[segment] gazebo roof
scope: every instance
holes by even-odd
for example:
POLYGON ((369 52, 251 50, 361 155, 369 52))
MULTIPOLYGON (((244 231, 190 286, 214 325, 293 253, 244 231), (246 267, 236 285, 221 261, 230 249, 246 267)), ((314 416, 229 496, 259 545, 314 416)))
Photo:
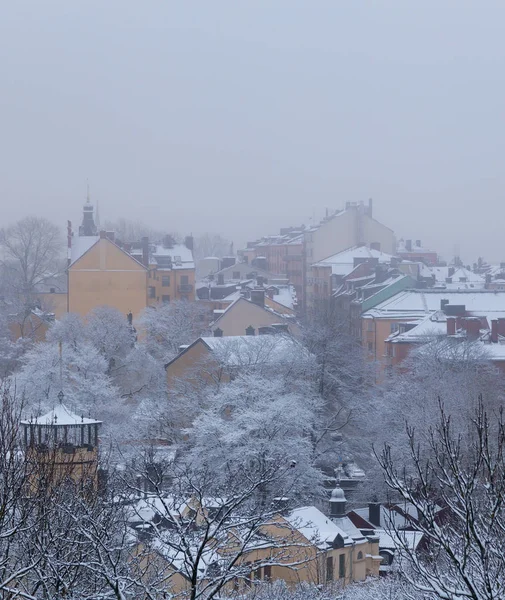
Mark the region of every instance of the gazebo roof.
POLYGON ((47 413, 37 417, 33 417, 29 420, 20 421, 22 425, 60 426, 75 426, 99 424, 103 422, 97 420, 74 414, 64 405, 60 403, 47 413))

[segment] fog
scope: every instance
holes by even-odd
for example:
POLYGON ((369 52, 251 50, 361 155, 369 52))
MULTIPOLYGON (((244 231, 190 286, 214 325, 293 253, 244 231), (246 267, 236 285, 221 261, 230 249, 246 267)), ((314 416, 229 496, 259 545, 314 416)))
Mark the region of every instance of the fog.
POLYGON ((44 215, 63 226, 68 218, 78 224, 89 180, 92 199, 99 202, 101 219, 130 218, 182 233, 218 232, 240 244, 283 227, 317 221, 327 208, 342 208, 345 202, 373 198, 376 218, 393 228, 398 236, 419 239, 450 259, 458 246, 464 260, 470 262, 480 255, 494 261, 505 259, 500 237, 505 216, 503 159, 505 152, 504 92, 505 48, 503 43, 504 3, 500 0, 484 2, 447 0, 361 2, 357 1, 228 0, 166 2, 21 0, 2 4, 0 18, 1 62, 0 192, 3 225, 29 214, 44 215))

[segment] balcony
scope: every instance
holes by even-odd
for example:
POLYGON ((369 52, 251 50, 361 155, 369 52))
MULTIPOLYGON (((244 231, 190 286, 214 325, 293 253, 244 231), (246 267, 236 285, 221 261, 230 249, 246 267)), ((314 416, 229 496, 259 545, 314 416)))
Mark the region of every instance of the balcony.
POLYGON ((189 293, 193 291, 193 285, 189 284, 181 284, 177 287, 179 293, 189 293))

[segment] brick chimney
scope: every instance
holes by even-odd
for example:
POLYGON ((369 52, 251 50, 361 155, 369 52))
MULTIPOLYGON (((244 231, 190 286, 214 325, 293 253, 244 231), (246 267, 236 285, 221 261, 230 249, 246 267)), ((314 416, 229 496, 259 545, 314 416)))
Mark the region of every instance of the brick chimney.
POLYGON ((368 507, 369 516, 368 521, 377 527, 381 527, 381 504, 376 502, 369 502, 368 507))
POLYGON ((264 289, 254 289, 250 291, 251 297, 251 301, 259 306, 264 307, 265 303, 265 293, 264 289))
POLYGON ((491 322, 491 342, 493 343, 497 343, 498 341, 498 320, 494 318, 491 322))
POLYGON ((106 239, 107 235, 106 236, 106 232, 105 230, 101 230, 99 233, 100 240, 101 239, 106 239))
POLYGON ((147 237, 142 237, 141 241, 142 255, 142 263, 147 269, 149 266, 149 238, 147 237))
POLYGON ((451 336, 455 335, 456 331, 456 319, 453 317, 449 317, 446 322, 447 324, 447 336, 451 336))
POLYGON ((477 317, 467 317, 463 319, 463 325, 466 330, 467 338, 474 340, 478 338, 480 333, 481 323, 480 319, 477 317))
POLYGON ((505 336, 505 318, 498 318, 498 334, 501 336, 505 336))

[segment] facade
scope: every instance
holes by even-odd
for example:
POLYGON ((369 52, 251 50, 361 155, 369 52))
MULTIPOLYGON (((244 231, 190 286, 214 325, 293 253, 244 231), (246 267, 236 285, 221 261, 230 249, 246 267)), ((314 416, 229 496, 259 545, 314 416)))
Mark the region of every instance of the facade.
MULTIPOLYGON (((368 576, 378 576, 382 558, 379 553, 379 538, 372 527, 366 533, 359 530, 345 513, 346 501, 343 490, 337 487, 331 494, 329 516, 313 506, 306 506, 272 516, 269 523, 258 526, 258 535, 248 540, 243 540, 239 529, 234 531, 228 528, 229 536, 216 543, 211 539, 202 550, 201 586, 205 585, 207 575, 206 570, 226 558, 239 575, 229 580, 224 589, 232 593, 245 591, 257 582, 283 580, 290 588, 303 582, 318 585, 339 583, 342 587, 354 582, 364 581, 368 576)), ((154 565, 158 573, 167 573, 167 585, 173 595, 190 593, 192 572, 186 569, 187 562, 183 560, 176 544, 165 544, 161 541, 153 544, 149 562, 154 565)), ((198 515, 199 509, 193 505, 193 530, 197 539, 199 522, 198 515)), ((189 518, 185 507, 178 516, 171 511, 170 519, 184 520, 189 518)), ((163 513, 154 518, 159 522, 163 520, 163 513)), ((149 513, 153 513, 154 504, 149 504, 149 513)), ((143 510, 137 508, 136 513, 140 514, 143 510)), ((190 499, 184 506, 192 504, 190 499)))
POLYGON ((68 267, 68 311, 85 317, 95 308, 99 306, 109 306, 116 309, 125 315, 131 312, 134 317, 138 317, 148 304, 147 291, 147 268, 106 236, 104 231, 100 235, 84 253, 68 267))
POLYGON ((193 255, 193 238, 188 236, 183 244, 176 243, 169 235, 161 243, 150 243, 146 237, 140 242, 128 244, 124 244, 125 249, 141 263, 148 266, 148 301, 149 307, 180 300, 194 301, 195 297, 195 265, 193 255))
POLYGON ((229 382, 237 371, 266 364, 270 366, 287 360, 292 361, 297 353, 305 353, 303 347, 290 336, 270 335, 256 336, 210 337, 200 338, 187 347, 181 348, 181 353, 165 365, 169 391, 173 389, 178 381, 184 381, 195 386, 207 383, 229 382))
POLYGON ((487 314, 491 320, 505 315, 505 292, 482 290, 415 290, 409 289, 398 293, 364 312, 361 319, 362 332, 361 337, 363 346, 369 359, 378 361, 384 367, 388 359, 386 341, 392 333, 397 332, 401 325, 408 327, 413 324, 418 324, 424 319, 440 310, 446 305, 464 306, 466 311, 473 314, 487 314))
POLYGON ((301 226, 281 229, 279 235, 266 236, 254 242, 248 243, 247 247, 239 252, 243 261, 253 266, 261 268, 270 273, 285 276, 295 288, 298 298, 301 299, 303 294, 303 272, 304 268, 303 253, 303 232, 305 228, 301 226))
MULTIPOLYGON (((319 276, 319 272, 313 274, 312 266, 340 253, 347 249, 355 247, 366 246, 375 251, 391 255, 395 254, 395 239, 393 231, 373 218, 371 199, 366 207, 364 203, 347 203, 345 209, 328 216, 316 227, 306 230, 303 235, 304 243, 304 287, 303 306, 309 311, 317 308, 315 304, 316 300, 312 281, 319 276)), ((332 288, 327 288, 330 296, 332 288)))
POLYGON ((293 316, 275 311, 265 305, 265 290, 260 290, 251 290, 251 299, 240 297, 222 311, 214 311, 217 318, 211 324, 211 329, 215 337, 230 336, 256 335, 273 330, 284 331, 297 335, 300 331, 293 316))
POLYGON ((379 273, 385 272, 383 268, 397 262, 393 256, 367 246, 363 245, 349 248, 312 265, 310 271, 310 275, 307 279, 305 289, 308 309, 317 311, 327 309, 330 304, 333 293, 341 287, 345 281, 355 280, 357 285, 363 285, 379 277, 379 273))
POLYGON ((421 240, 417 240, 413 243, 411 239, 405 240, 401 239, 398 243, 396 254, 403 259, 415 262, 421 262, 427 265, 437 265, 439 258, 436 252, 422 246, 421 240))

